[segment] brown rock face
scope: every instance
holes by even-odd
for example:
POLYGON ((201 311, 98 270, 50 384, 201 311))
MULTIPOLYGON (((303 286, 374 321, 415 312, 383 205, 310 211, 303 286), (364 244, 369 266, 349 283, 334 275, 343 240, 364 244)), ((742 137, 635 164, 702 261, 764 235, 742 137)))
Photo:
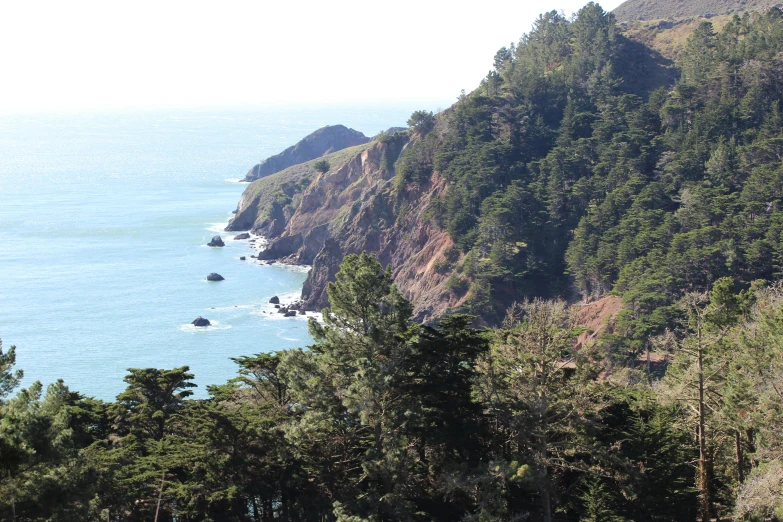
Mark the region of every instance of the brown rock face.
POLYGON ((602 333, 610 333, 613 331, 615 320, 618 314, 622 310, 623 304, 621 297, 607 296, 589 303, 577 305, 577 322, 588 329, 579 336, 576 341, 577 347, 580 347, 598 338, 602 333))
MULTIPOLYGON (((436 264, 453 245, 449 235, 425 217, 430 200, 446 190, 446 182, 435 172, 425 184, 396 189, 393 180, 396 172, 381 167, 381 159, 388 145, 373 142, 325 173, 319 173, 292 201, 298 203, 289 218, 279 215, 276 227, 270 227, 270 219, 258 220, 248 227, 267 236, 271 243, 259 255, 259 259, 313 265, 303 288, 302 297, 305 309, 320 309, 328 305, 326 290, 327 283, 333 280, 345 255, 365 251, 375 254, 383 265, 392 264, 395 282, 402 292, 414 302, 416 319, 428 321, 461 304, 463 297, 456 297, 445 285, 450 273, 436 269, 436 264)), ((249 209, 248 216, 255 212, 253 200, 245 200, 239 207, 249 209)))

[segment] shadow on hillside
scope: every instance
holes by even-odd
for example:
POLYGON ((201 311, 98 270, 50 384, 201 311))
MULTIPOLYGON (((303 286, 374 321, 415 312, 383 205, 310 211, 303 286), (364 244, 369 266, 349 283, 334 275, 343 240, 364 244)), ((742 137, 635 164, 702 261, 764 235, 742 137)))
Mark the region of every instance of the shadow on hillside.
POLYGON ((622 50, 619 54, 623 58, 616 62, 616 73, 625 80, 619 88, 626 92, 638 95, 646 100, 652 92, 662 87, 666 88, 672 86, 679 76, 679 72, 675 67, 674 62, 652 49, 623 35, 618 36, 622 50))

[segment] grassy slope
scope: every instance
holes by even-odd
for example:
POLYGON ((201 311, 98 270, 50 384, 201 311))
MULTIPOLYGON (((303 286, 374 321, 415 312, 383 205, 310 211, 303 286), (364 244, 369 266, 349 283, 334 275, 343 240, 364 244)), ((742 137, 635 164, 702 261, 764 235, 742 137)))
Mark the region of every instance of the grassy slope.
MULTIPOLYGON (((620 22, 621 31, 629 38, 657 51, 666 58, 676 61, 688 38, 699 25, 707 19, 701 17, 692 17, 674 21, 666 20, 640 20, 632 22, 620 22)), ((709 18, 716 32, 720 31, 731 19, 734 15, 721 15, 709 18)))
POLYGON ((762 11, 767 8, 778 4, 780 0, 628 0, 615 9, 613 13, 618 21, 680 19, 690 17, 726 15, 748 11, 762 11))
POLYGON ((330 163, 332 169, 337 168, 370 146, 373 142, 347 148, 309 161, 289 167, 279 172, 252 182, 245 191, 244 196, 249 201, 258 200, 257 223, 269 217, 271 213, 273 203, 277 201, 289 218, 298 205, 300 195, 318 174, 313 165, 317 162, 324 159, 330 163))
POLYGON ((676 60, 689 37, 699 24, 706 20, 711 21, 717 33, 736 14, 761 11, 778 4, 780 0, 627 0, 613 11, 624 34, 631 39, 641 43, 657 51, 666 58, 676 60))

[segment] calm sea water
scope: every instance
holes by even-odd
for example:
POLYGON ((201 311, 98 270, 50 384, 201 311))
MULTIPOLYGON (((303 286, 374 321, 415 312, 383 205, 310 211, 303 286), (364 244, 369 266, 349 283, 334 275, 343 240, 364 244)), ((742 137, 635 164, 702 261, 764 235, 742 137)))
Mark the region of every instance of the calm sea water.
POLYGON ((205 247, 211 236, 221 232, 246 185, 236 182, 259 160, 276 153, 323 125, 341 123, 371 135, 390 126, 401 125, 416 106, 387 108, 349 107, 231 111, 0 117, 0 335, 5 347, 17 345, 17 367, 25 370, 25 387, 37 379, 47 384, 61 377, 71 389, 109 401, 125 387, 123 380, 127 367, 170 368, 189 364, 198 385, 195 396, 205 396, 207 384, 222 383, 237 375, 232 357, 307 345, 310 341, 304 318, 285 319, 268 312, 271 295, 297 297, 307 273, 299 269, 262 265, 238 259, 253 252, 245 241, 228 241, 225 249, 205 247), (188 325, 199 314, 216 324, 205 331, 188 325), (204 281, 209 272, 220 272, 227 280, 215 284, 204 281))

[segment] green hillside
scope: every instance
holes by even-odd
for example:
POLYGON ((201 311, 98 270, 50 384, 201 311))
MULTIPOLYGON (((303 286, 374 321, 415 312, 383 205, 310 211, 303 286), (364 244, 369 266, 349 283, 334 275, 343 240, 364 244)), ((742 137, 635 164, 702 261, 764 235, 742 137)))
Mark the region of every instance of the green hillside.
POLYGON ((421 142, 432 150, 420 157, 433 158, 430 167, 450 181, 447 195, 432 204, 432 218, 444 228, 467 256, 454 272, 472 282, 464 311, 499 320, 510 303, 523 296, 621 295, 640 318, 674 302, 685 289, 705 289, 724 275, 746 284, 759 278, 773 280, 783 273, 783 253, 779 239, 783 208, 777 187, 779 162, 775 145, 783 138, 778 107, 783 91, 779 83, 777 53, 783 50, 783 32, 779 10, 731 21, 717 34, 710 23, 700 25, 685 47, 678 64, 681 77, 673 86, 665 86, 661 63, 616 32, 612 16, 602 17, 594 6, 570 22, 550 12, 515 49, 499 51, 495 69, 477 90, 457 103, 448 117, 449 130, 438 139, 421 142))

